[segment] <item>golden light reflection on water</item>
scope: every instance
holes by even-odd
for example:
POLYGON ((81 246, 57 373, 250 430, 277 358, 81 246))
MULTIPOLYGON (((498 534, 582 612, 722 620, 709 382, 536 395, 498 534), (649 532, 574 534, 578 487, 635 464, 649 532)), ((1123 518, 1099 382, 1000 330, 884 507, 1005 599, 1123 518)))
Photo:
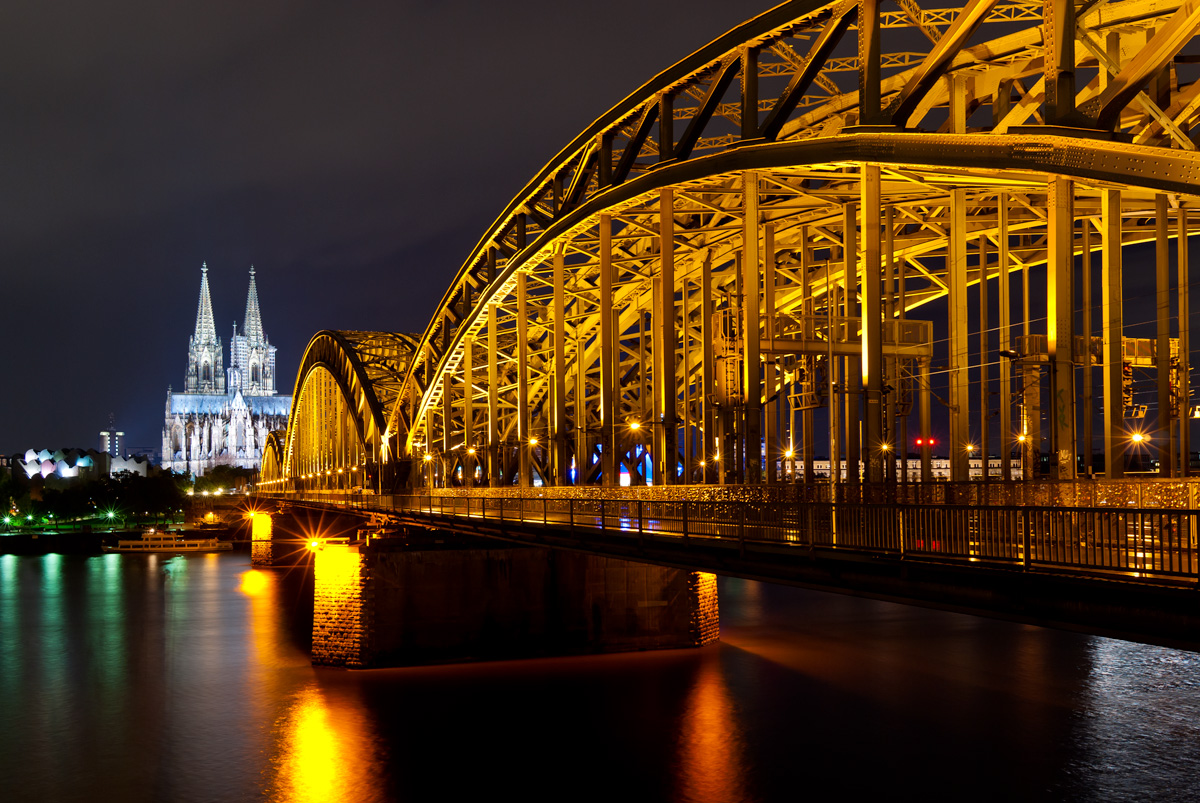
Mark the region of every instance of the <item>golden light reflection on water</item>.
POLYGON ((268 578, 265 573, 257 570, 252 569, 242 573, 239 590, 248 596, 255 597, 262 595, 268 588, 268 578))
POLYGON ((239 574, 238 590, 248 598, 251 653, 254 659, 250 681, 256 692, 251 698, 253 706, 262 710, 254 718, 271 724, 267 737, 266 751, 270 759, 264 777, 267 788, 266 799, 286 803, 384 800, 381 777, 386 765, 381 758, 371 713, 366 709, 355 684, 323 683, 319 673, 312 668, 307 657, 288 641, 285 622, 279 619, 279 595, 291 592, 277 573, 249 568, 239 574))
POLYGON ((276 778, 274 799, 288 803, 313 803, 342 800, 365 801, 382 799, 379 774, 379 762, 366 713, 358 699, 338 699, 333 704, 314 680, 299 692, 295 702, 279 722, 279 752, 275 760, 276 778))
POLYGON ((743 798, 745 768, 742 755, 742 733, 735 708, 723 676, 718 650, 711 650, 701 665, 690 693, 681 728, 680 753, 683 799, 698 801, 735 801, 743 798))

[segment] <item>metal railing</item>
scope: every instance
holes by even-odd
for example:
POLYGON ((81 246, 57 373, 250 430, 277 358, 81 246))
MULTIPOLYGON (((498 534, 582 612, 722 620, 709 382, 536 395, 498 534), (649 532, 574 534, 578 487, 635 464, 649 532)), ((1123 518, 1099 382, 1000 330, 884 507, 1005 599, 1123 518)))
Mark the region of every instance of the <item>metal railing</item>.
POLYGON ((385 495, 310 492, 273 495, 277 498, 331 504, 368 511, 420 513, 432 519, 458 517, 566 530, 584 538, 586 531, 642 539, 672 539, 739 548, 766 546, 846 550, 886 557, 1058 571, 1067 573, 1119 575, 1122 579, 1152 582, 1200 581, 1197 541, 1200 510, 1133 508, 982 507, 958 505, 809 503, 797 504, 742 500, 702 501, 560 497, 552 494, 479 496, 418 493, 385 495))

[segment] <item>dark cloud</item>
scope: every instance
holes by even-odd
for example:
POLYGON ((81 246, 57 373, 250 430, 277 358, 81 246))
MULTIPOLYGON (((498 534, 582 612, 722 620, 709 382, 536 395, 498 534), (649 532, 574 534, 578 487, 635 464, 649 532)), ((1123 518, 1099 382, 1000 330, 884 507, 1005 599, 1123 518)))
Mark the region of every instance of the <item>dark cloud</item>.
POLYGON ((157 445, 167 384, 181 385, 202 260, 208 261, 218 325, 224 339, 243 313, 249 264, 257 266, 265 328, 279 349, 282 375, 292 375, 311 332, 328 327, 420 331, 470 247, 515 191, 585 126, 656 73, 772 3, 710 0, 614 0, 601 4, 538 0, 522 3, 135 2, 27 1, 6 4, 0 49, 0 296, 8 325, 0 365, 0 450, 93 445, 111 410, 133 445, 157 445))

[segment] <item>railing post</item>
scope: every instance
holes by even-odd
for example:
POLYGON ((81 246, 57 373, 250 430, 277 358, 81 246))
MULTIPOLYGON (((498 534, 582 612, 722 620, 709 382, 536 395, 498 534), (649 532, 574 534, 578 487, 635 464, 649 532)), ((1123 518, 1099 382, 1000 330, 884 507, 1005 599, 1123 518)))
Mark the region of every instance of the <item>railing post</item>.
POLYGON ((569 514, 569 531, 573 534, 575 530, 574 503, 574 498, 568 498, 569 514))
POLYGON ((740 512, 738 524, 739 557, 745 558, 745 538, 746 502, 739 502, 739 509, 740 512))
POLYGON ((638 517, 638 541, 639 547, 643 547, 644 540, 643 535, 644 531, 643 514, 643 500, 639 497, 637 501, 638 517))
POLYGON ((685 499, 682 503, 682 536, 685 541, 688 537, 688 503, 685 499))
POLYGON ((542 497, 543 507, 543 524, 545 527, 548 523, 548 515, 547 511, 548 503, 548 499, 544 496, 542 497))
POLYGON ((1031 522, 1030 520, 1032 511, 1026 509, 1021 512, 1024 521, 1023 534, 1023 569, 1029 571, 1031 558, 1030 551, 1031 536, 1030 538, 1031 522))

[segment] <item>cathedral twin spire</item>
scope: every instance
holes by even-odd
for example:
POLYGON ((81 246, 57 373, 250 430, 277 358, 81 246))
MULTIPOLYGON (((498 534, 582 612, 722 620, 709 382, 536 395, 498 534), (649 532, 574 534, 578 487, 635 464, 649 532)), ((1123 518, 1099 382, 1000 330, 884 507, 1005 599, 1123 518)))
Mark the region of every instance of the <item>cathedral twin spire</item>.
POLYGON ((202 262, 202 274, 199 303, 196 321, 195 333, 192 341, 197 344, 207 344, 216 342, 217 338, 213 315, 211 299, 207 275, 207 264, 202 262))
MULTIPOLYGON (((236 390, 255 395, 271 395, 275 394, 274 379, 275 347, 270 345, 263 328, 253 265, 250 269, 250 278, 242 335, 237 334, 236 323, 230 345, 229 392, 236 390)), ((201 284, 195 331, 189 344, 189 363, 185 386, 187 392, 221 394, 226 392, 226 377, 222 365, 223 359, 221 341, 217 336, 207 275, 207 265, 203 262, 201 284)))
POLYGON ((255 277, 255 269, 251 265, 248 295, 243 325, 243 334, 252 342, 262 342, 266 339, 264 333, 259 306, 255 277))

